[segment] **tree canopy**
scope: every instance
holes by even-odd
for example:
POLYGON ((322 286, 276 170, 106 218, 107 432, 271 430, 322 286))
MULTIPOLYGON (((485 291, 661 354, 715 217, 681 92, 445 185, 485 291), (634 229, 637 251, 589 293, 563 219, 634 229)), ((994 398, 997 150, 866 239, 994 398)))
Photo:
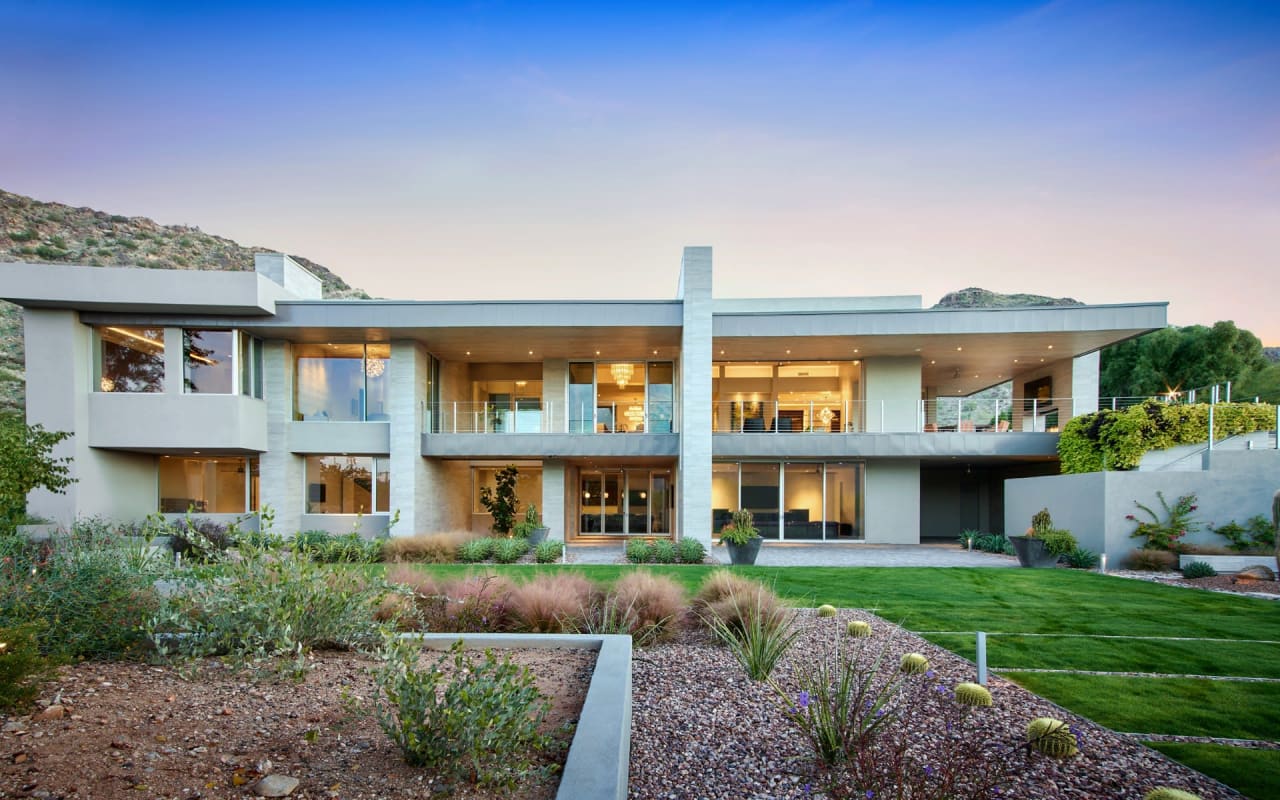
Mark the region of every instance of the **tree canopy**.
POLYGON ((1275 377, 1268 378, 1269 364, 1264 356, 1261 342, 1250 331, 1239 329, 1232 321, 1220 321, 1209 327, 1198 325, 1165 328, 1107 348, 1102 353, 1100 389, 1101 396, 1138 397, 1192 389, 1229 381, 1233 381, 1233 396, 1248 397, 1263 393, 1250 391, 1251 384, 1264 389, 1269 379, 1273 388, 1280 388, 1275 377))
POLYGON ((69 437, 70 433, 47 431, 41 425, 29 426, 17 415, 0 415, 0 526, 18 524, 25 513, 27 494, 37 487, 60 493, 73 482, 70 472, 71 459, 55 457, 51 453, 57 444, 69 437))

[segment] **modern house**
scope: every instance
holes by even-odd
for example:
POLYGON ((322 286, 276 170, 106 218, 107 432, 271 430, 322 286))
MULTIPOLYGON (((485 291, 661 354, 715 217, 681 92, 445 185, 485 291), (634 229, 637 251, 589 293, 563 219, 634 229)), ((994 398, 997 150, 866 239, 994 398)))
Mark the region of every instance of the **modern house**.
POLYGON ((321 299, 319 280, 283 255, 259 255, 253 272, 202 272, 0 263, 0 295, 25 307, 28 421, 75 434, 61 446, 74 460, 75 484, 63 495, 33 492, 30 511, 65 522, 80 514, 136 519, 153 512, 242 517, 270 505, 277 530, 381 531, 398 514, 393 535, 488 527, 478 496, 500 468, 517 465, 520 501, 537 504, 554 537, 691 536, 707 542, 735 508, 751 509, 764 536, 780 539, 909 543, 971 527, 1002 528, 1003 479, 1057 472, 1056 431, 1069 417, 1098 408, 1099 348, 1165 325, 1165 303, 1001 309, 922 309, 919 297, 728 300, 713 298, 711 248, 685 248, 675 299, 637 301, 438 302, 321 299), (974 399, 975 391, 1012 381, 1011 399, 974 399))

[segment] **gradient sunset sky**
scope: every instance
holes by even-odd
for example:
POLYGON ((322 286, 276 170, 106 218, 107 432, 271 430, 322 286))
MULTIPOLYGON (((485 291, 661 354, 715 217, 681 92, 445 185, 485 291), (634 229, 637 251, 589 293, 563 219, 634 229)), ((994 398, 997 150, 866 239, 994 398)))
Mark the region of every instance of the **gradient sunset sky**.
POLYGON ((378 297, 425 298, 673 297, 683 245, 714 246, 718 297, 922 294, 926 305, 963 286, 1070 296, 1093 303, 1168 299, 1174 325, 1232 319, 1274 345, 1280 338, 1280 3, 786 3, 380 4, 374 9, 335 3, 79 3, 0 0, 0 188, 35 197, 175 223, 313 258, 378 297))

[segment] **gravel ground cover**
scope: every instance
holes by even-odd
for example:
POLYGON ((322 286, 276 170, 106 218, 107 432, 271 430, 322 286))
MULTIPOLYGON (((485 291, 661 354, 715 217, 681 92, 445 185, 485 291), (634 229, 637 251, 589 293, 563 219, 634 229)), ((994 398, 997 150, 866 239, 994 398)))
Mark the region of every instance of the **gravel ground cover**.
MULTIPOLYGON (((775 693, 766 685, 749 681, 731 655, 702 632, 688 631, 676 642, 637 651, 634 667, 634 697, 630 797, 635 798, 753 799, 823 797, 822 779, 803 740, 785 716, 775 693)), ((1237 792, 1156 752, 1059 707, 1004 680, 992 678, 990 686, 995 706, 977 711, 971 720, 979 725, 975 745, 990 753, 1011 751, 1007 781, 1000 796, 1022 798, 1139 798, 1156 786, 1171 786, 1194 792, 1206 800, 1242 797, 1237 792), (1070 724, 1077 731, 1081 753, 1062 762, 1018 749, 1030 718, 1049 715, 1070 724)), ((931 680, 948 687, 974 678, 974 665, 867 612, 842 610, 834 618, 819 618, 811 611, 800 611, 801 636, 774 674, 786 693, 796 692, 793 673, 799 662, 821 651, 852 619, 867 619, 876 631, 872 642, 889 640, 883 663, 892 671, 903 653, 915 651, 927 655, 936 674, 931 680)), ((938 747, 939 732, 923 706, 916 710, 909 740, 925 762, 938 747)), ((950 702, 942 694, 934 702, 950 702)))
MULTIPOLYGON (((475 800, 513 796, 509 793, 458 786, 444 788, 426 770, 408 766, 373 716, 368 702, 374 695, 373 660, 356 654, 327 652, 312 656, 312 669, 303 684, 256 682, 209 659, 191 674, 145 664, 88 662, 61 669, 57 680, 44 687, 42 711, 30 716, 0 717, 0 798, 39 798, 43 800, 115 800, 254 798, 253 788, 265 773, 298 780, 288 797, 345 800, 435 797, 444 789, 448 797, 475 800)), ((553 732, 578 718, 595 661, 593 650, 504 650, 533 671, 539 690, 554 701, 543 730, 553 732)), ((544 800, 555 797, 559 775, 518 786, 514 796, 544 800)), ((542 763, 563 763, 571 733, 565 731, 542 763)), ((437 654, 425 653, 424 663, 434 663, 437 654)))

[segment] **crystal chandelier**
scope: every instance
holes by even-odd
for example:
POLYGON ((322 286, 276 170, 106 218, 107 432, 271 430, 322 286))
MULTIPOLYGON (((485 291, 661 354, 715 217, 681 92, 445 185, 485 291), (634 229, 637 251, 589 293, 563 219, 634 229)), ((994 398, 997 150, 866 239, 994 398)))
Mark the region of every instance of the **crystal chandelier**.
POLYGON ((614 381, 619 389, 625 389, 628 384, 634 375, 634 368, 632 364, 626 363, 618 363, 610 365, 610 372, 614 381))
POLYGON ((365 372, 368 377, 375 378, 384 374, 386 367, 386 359, 367 358, 365 362, 365 372))

